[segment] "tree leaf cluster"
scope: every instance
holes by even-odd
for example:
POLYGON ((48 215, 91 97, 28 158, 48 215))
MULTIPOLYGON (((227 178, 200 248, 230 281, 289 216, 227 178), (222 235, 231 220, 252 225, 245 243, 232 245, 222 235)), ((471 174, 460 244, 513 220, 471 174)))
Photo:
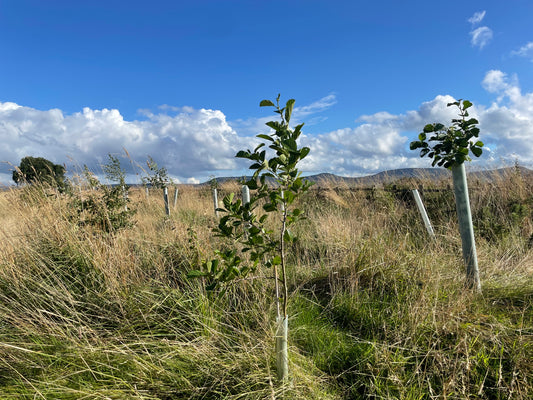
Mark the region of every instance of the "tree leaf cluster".
POLYGON ((440 123, 427 124, 418 136, 418 140, 410 143, 410 149, 415 150, 420 149, 420 157, 428 156, 433 159, 432 166, 442 166, 449 169, 467 161, 471 161, 470 152, 476 157, 481 156, 482 152, 483 142, 475 139, 479 136, 478 120, 474 118, 469 118, 468 108, 472 106, 471 102, 467 100, 460 100, 450 103, 446 106, 456 106, 459 110, 459 118, 452 120, 452 126, 447 127, 440 123))
POLYGON ((149 171, 145 171, 147 174, 147 176, 141 178, 144 185, 149 184, 154 188, 164 188, 169 186, 170 180, 167 169, 164 167, 159 167, 155 160, 149 155, 146 163, 149 171))
POLYGON ((280 266, 284 261, 284 246, 294 243, 297 239, 290 230, 290 226, 305 217, 303 211, 293 205, 298 199, 312 184, 302 177, 297 167, 298 163, 308 155, 310 150, 308 147, 299 147, 298 142, 304 123, 291 129, 289 125, 295 101, 291 99, 287 101, 284 107, 280 107, 280 95, 275 103, 269 100, 260 101, 260 107, 275 107, 274 112, 280 116, 280 120, 265 123, 273 130, 270 134, 260 134, 256 136, 263 141, 254 149, 240 150, 235 157, 248 160, 251 164, 249 168, 254 171, 252 177, 244 182, 252 193, 249 203, 244 203, 232 193, 223 198, 223 207, 216 210, 224 214, 214 231, 215 235, 224 238, 230 250, 217 251, 215 259, 204 261, 201 270, 191 272, 189 276, 194 277, 201 276, 207 278, 207 289, 214 289, 219 284, 228 282, 238 277, 243 278, 250 273, 255 272, 260 265, 270 268, 280 266), (280 216, 281 226, 276 231, 266 226, 269 216, 280 216), (277 184, 268 185, 272 177, 277 184))
POLYGON ((102 167, 106 178, 110 181, 122 186, 125 185, 125 170, 121 166, 120 159, 116 156, 111 154, 107 154, 109 159, 107 164, 103 164, 102 167))

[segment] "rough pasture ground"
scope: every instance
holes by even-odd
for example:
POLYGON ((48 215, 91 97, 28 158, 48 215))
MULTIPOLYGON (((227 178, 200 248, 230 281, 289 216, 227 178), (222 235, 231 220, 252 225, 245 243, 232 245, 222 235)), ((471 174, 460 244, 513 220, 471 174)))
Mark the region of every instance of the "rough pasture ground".
MULTIPOLYGON (((272 335, 272 281, 267 273, 229 287, 224 297, 207 298, 200 281, 188 281, 184 276, 218 244, 210 231, 216 222, 209 188, 181 187, 177 208, 167 219, 159 192, 146 199, 143 191, 133 191, 131 207, 136 209, 134 225, 108 235, 94 226, 78 226, 68 196, 48 196, 37 190, 19 189, 0 193, 0 398, 13 399, 182 399, 304 399, 530 399, 533 395, 533 252, 531 248, 533 184, 517 171, 489 184, 472 185, 472 203, 483 289, 482 296, 464 291, 464 271, 451 191, 429 192, 422 194, 439 240, 431 243, 413 203, 386 191, 313 191, 304 199, 309 218, 298 227, 300 239, 290 253, 293 266, 290 354, 291 381, 283 388, 275 382, 272 335)), ((239 187, 221 187, 222 193, 239 187)), ((426 187, 436 187, 434 183, 423 182, 426 187)))

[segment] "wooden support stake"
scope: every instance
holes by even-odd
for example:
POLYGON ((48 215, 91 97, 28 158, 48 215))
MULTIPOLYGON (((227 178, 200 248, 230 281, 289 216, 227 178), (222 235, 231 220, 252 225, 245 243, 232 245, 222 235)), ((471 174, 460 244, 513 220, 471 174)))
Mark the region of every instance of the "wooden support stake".
POLYGON ((170 216, 170 212, 168 194, 168 188, 166 187, 165 186, 163 190, 165 207, 165 212, 167 216, 170 216))
POLYGON ((173 208, 176 209, 178 196, 178 188, 176 185, 174 193, 174 197, 173 208))
POLYGON ((421 215, 426 228, 428 232, 428 233, 432 239, 435 239, 435 234, 428 216, 420 195, 417 189, 415 189, 411 191, 417 205, 419 211, 421 215))
POLYGON ((213 203, 215 215, 218 219, 219 215, 219 214, 217 210, 218 208, 218 203, 217 190, 218 189, 214 188, 212 190, 213 199, 213 203))

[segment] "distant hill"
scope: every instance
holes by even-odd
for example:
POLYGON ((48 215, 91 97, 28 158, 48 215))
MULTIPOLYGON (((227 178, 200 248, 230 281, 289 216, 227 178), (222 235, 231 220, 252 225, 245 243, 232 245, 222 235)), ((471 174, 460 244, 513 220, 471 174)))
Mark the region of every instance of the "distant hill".
MULTIPOLYGON (((322 173, 304 177, 308 180, 314 182, 319 185, 332 184, 338 184, 352 186, 368 186, 388 184, 392 184, 397 181, 407 179, 441 180, 451 177, 451 171, 443 168, 405 168, 385 171, 372 175, 360 177, 344 177, 329 173, 322 173)), ((499 169, 491 170, 473 171, 468 173, 468 176, 474 179, 490 181, 496 179, 500 179, 518 168, 521 174, 529 177, 533 177, 533 171, 524 167, 508 167, 499 169)), ((216 179, 219 184, 231 181, 240 181, 244 178, 248 179, 251 177, 217 177, 216 179)), ((209 181, 199 184, 202 185, 209 185, 209 181)))

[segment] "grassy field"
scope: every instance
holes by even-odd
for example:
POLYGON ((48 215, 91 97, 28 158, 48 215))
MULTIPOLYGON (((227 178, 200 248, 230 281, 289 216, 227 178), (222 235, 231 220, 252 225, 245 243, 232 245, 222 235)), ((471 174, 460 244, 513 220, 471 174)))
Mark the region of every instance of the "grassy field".
MULTIPOLYGON (((291 292, 290 301, 290 381, 282 386, 275 379, 273 347, 274 293, 270 270, 262 270, 250 278, 231 285, 223 296, 207 296, 201 280, 188 280, 185 276, 219 245, 211 230, 216 223, 209 188, 181 187, 177 207, 167 218, 160 194, 153 193, 148 199, 140 188, 131 192, 132 225, 106 233, 96 224, 81 224, 72 197, 31 188, 15 189, 0 193, 0 399, 493 399, 533 399, 533 183, 516 171, 490 183, 471 182, 471 197, 483 291, 481 295, 464 290, 465 277, 452 191, 422 192, 438 240, 430 241, 412 199, 391 191, 359 191, 346 188, 312 189, 302 201, 308 217, 296 227, 300 239, 289 252, 291 292)), ((450 182, 426 182, 424 187, 443 188, 450 182)), ((399 182, 398 186, 415 187, 421 182, 399 182)), ((239 187, 228 185, 220 190, 239 192, 239 187)))

